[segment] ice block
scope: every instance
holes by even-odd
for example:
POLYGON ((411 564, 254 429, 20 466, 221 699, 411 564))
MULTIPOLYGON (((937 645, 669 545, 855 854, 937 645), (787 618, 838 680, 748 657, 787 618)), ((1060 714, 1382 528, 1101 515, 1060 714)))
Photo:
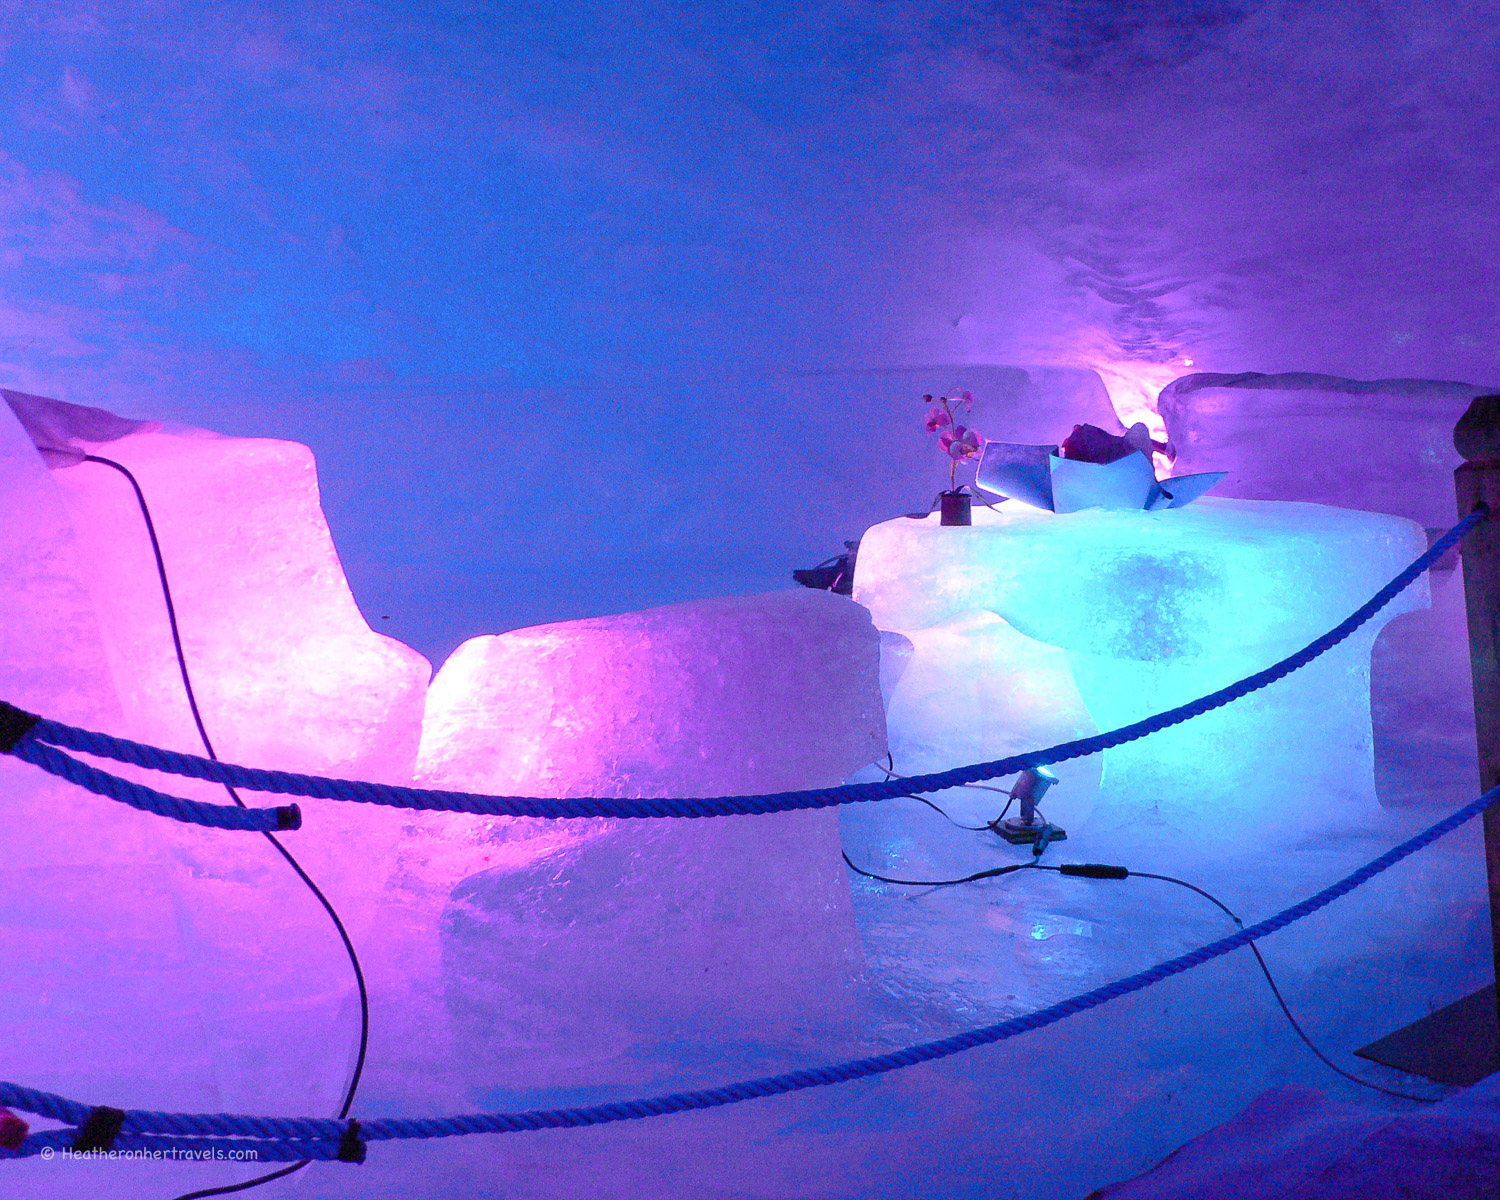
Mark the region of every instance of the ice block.
MULTIPOLYGON (((859 957, 833 810, 778 815, 647 821, 501 819, 489 823, 486 863, 458 885, 441 923, 448 1002, 464 1029, 462 1058, 476 1088, 516 1088, 607 1081, 647 1083, 669 1076, 673 1063, 706 1054, 747 1068, 816 1041, 846 1019, 859 957)), ((538 627, 468 641, 443 665, 430 691, 418 776, 429 785, 528 795, 672 796, 758 793, 833 785, 886 752, 877 633, 864 609, 841 596, 803 590, 682 603, 629 614, 538 627)))
MULTIPOLYGON (((96 409, 10 392, 0 413, 15 455, 9 476, 32 491, 22 510, 49 521, 51 568, 46 557, 23 561, 12 575, 12 604, 32 603, 13 628, 16 641, 43 646, 60 618, 74 628, 54 641, 61 695, 36 692, 37 710, 151 743, 202 754, 174 650, 156 559, 135 493, 122 473, 85 455, 116 460, 136 477, 150 507, 171 589, 188 668, 209 737, 222 758, 252 765, 401 782, 411 778, 430 667, 418 653, 369 630, 348 589, 320 507, 312 455, 303 445, 125 420, 96 409), (63 684, 86 657, 95 690, 107 682, 108 693, 87 706, 63 684), (55 615, 35 611, 49 589, 67 602, 55 615)), ((175 1024, 202 1041, 187 1061, 210 1059, 213 1103, 237 1107, 289 1102, 329 1112, 345 1086, 356 1029, 354 977, 335 929, 305 886, 263 838, 211 834, 131 812, 110 801, 70 789, 68 808, 83 810, 114 850, 102 871, 112 915, 142 931, 170 914, 171 944, 152 950, 186 962, 193 1019, 175 1024)), ((393 912, 404 905, 397 865, 405 829, 429 820, 386 809, 304 800, 305 825, 286 842, 337 907, 362 951, 378 1011, 376 1042, 380 1046, 410 1008, 400 964, 411 949, 393 912)), ((166 791, 226 804, 224 790, 193 780, 150 778, 166 791)), ((72 984, 87 992, 96 982, 80 954, 72 984)), ((92 838, 74 832, 76 863, 87 863, 92 838)), ((8 698, 26 704, 25 687, 8 698)))
MULTIPOLYGON (((1426 547, 1421 527, 1401 518, 1309 504, 1208 499, 1186 508, 1153 512, 1091 510, 1059 516, 1013 506, 977 515, 972 528, 942 528, 935 519, 886 521, 866 533, 857 566, 854 597, 869 608, 878 626, 909 635, 975 611, 994 612, 1018 633, 1065 654, 1071 679, 1098 728, 1112 729, 1203 695, 1282 658, 1338 623, 1426 547)), ((1220 842, 1355 821, 1374 802, 1369 699, 1369 647, 1380 627, 1394 615, 1428 603, 1424 577, 1346 642, 1294 676, 1205 717, 1106 753, 1096 820, 1123 825, 1164 822, 1220 842)), ((1037 664, 1018 671, 971 647, 949 652, 947 670, 956 681, 971 673, 998 672, 1016 686, 1048 676, 1037 664)), ((891 740, 897 746, 907 737, 902 692, 916 669, 916 656, 892 699, 891 740)), ((1053 704, 1070 693, 1059 681, 1052 686, 1053 704)), ((1065 789, 1055 801, 1063 825, 1065 789)), ((1052 734, 1036 729, 1038 746, 1052 734)))

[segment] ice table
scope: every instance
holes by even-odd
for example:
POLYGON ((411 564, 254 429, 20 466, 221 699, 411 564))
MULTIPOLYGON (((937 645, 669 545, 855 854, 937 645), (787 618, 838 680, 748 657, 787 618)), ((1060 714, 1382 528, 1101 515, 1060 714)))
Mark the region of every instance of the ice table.
MULTIPOLYGON (((1336 625, 1426 548, 1423 528, 1402 518, 1309 504, 1207 498, 1185 509, 1154 512, 1090 510, 1061 516, 1012 504, 977 512, 973 527, 940 527, 936 518, 888 520, 865 533, 858 558, 854 594, 881 630, 904 634, 913 644, 910 660, 889 696, 889 736, 898 769, 908 773, 989 758, 1134 721, 1217 689, 1276 661, 1336 625), (967 711, 963 698, 1004 709, 1006 728, 982 746, 972 734, 984 714, 967 711)), ((1105 753, 1097 801, 1059 787, 1051 815, 1066 826, 1071 820, 1157 837, 1183 833, 1197 845, 1229 851, 1245 838, 1283 837, 1363 823, 1375 806, 1369 698, 1370 647, 1381 626, 1394 615, 1429 603, 1425 576, 1344 643, 1289 678, 1204 717, 1105 753)))

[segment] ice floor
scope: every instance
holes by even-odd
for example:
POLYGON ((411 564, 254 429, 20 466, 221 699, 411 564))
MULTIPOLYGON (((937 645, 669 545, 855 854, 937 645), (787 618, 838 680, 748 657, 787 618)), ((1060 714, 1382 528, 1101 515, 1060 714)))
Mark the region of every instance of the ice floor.
POLYGON ((1459 1196, 1495 1195, 1495 1163, 1500 1144, 1500 1076, 1493 1075, 1449 1098, 1406 1114, 1393 1115, 1334 1100, 1309 1089, 1287 1086, 1268 1091, 1234 1119, 1192 1141, 1144 1176, 1100 1191, 1089 1200, 1213 1200, 1230 1195, 1237 1200, 1447 1200, 1459 1196))
MULTIPOLYGON (((1139 1173, 1275 1086, 1297 1082, 1375 1110, 1401 1112, 1414 1106, 1368 1094, 1329 1074, 1292 1035, 1246 955, 1238 955, 1042 1032, 884 1078, 720 1110, 607 1128, 376 1147, 363 1167, 320 1166, 277 1186, 289 1194, 374 1197, 451 1196, 1081 1197, 1094 1187, 1139 1173)), ((529 1048, 491 1042, 512 998, 505 989, 448 997, 472 1008, 436 1045, 392 1037, 393 969, 376 964, 376 1025, 361 1114, 561 1105, 690 1086, 876 1051, 1042 1006, 1225 933, 1229 923, 1196 895, 1145 880, 1113 884, 1031 876, 916 897, 858 883, 852 890, 868 965, 850 980, 845 1031, 808 1034, 793 1010, 781 1035, 751 1047, 723 1028, 724 1054, 700 1047, 630 1071, 604 1060, 577 1074, 609 1083, 518 1087, 529 1048)), ((347 1064, 351 1013, 322 1045, 306 1045, 294 1019, 267 1020, 254 978, 303 971, 320 949, 319 974, 331 980, 338 961, 310 927, 299 954, 272 944, 243 969, 240 995, 221 995, 217 1029, 203 1028, 204 958, 187 959, 156 931, 126 929, 98 915, 107 900, 69 870, 6 872, 7 924, 58 925, 51 960, 29 953, 7 979, 8 1007, 33 1033, 11 1047, 16 1074, 93 1098, 210 1109, 227 1093, 214 1087, 232 1064, 266 1088, 256 1110, 299 1113, 330 1100, 328 1084, 347 1064), (77 924, 110 936, 116 947, 79 977, 77 924)), ((1468 828, 1344 902, 1265 943, 1264 952, 1294 1010, 1325 1051, 1367 1077, 1398 1087, 1414 1082, 1347 1056, 1350 1050, 1485 982, 1488 948, 1477 831, 1468 828)), ((1315 889, 1436 813, 1411 807, 1383 821, 1368 837, 1225 864, 1193 864, 1181 847, 1158 854, 1093 843, 1081 829, 1054 858, 1118 860, 1203 882, 1248 918, 1315 889)), ((30 1162, 5 1164, 11 1196, 166 1196, 249 1173, 232 1169, 30 1162)), ((906 864, 975 868, 1010 857, 915 805, 843 825, 850 855, 874 857, 883 822, 926 847, 906 864)), ((268 905, 297 903, 295 892, 264 886, 268 905)), ((159 922, 171 929, 171 903, 161 900, 159 922)))
MULTIPOLYGON (((372 985, 372 1038, 356 1115, 415 1115, 568 1105, 697 1087, 878 1052, 1038 1008, 1226 934, 1231 923, 1201 896, 1154 880, 1092 881, 1023 873, 951 890, 902 889, 850 877, 838 855, 893 875, 958 874, 1030 857, 906 799, 824 813, 648 824, 503 822, 305 802, 306 827, 288 839, 349 920, 372 985)), ((875 629, 853 602, 799 592, 716 602, 684 622, 667 610, 526 631, 474 644, 439 674, 425 730, 505 727, 518 748, 500 764, 453 740, 418 738, 422 665, 408 650, 334 619, 348 592, 329 568, 273 574, 292 544, 316 558, 325 544, 309 462, 278 444, 138 430, 109 443, 162 499, 159 519, 168 560, 200 562, 179 593, 190 653, 219 653, 205 715, 224 724, 226 757, 399 779, 399 753, 425 778, 467 786, 538 783, 563 746, 590 747, 554 785, 575 794, 642 792, 656 777, 709 792, 784 785, 777 767, 794 757, 806 784, 870 777, 882 749, 875 629), (173 456, 219 463, 211 478, 300 480, 295 522, 221 492, 217 508, 165 486, 173 456), (318 620, 292 630, 275 603, 249 612, 230 602, 238 578, 317 598, 318 620), (737 732, 692 776, 681 751, 700 737, 660 697, 692 698, 681 710, 737 732), (357 716, 299 745, 296 722, 349 700, 357 716), (216 511, 251 533, 213 559, 216 511), (793 704, 830 714, 815 737, 784 722, 793 704), (630 703, 588 706, 578 698, 615 685, 630 703), (483 665, 505 661, 516 686, 491 688, 483 665), (294 662, 305 679, 252 686, 294 662), (830 654, 805 675, 776 666, 830 654), (547 697, 535 690, 548 678, 579 683, 547 697), (713 672, 692 669, 707 646, 717 655, 713 672)), ((866 1081, 711 1111, 598 1128, 373 1146, 364 1166, 317 1165, 258 1194, 378 1197, 1069 1198, 1138 1174, 1278 1085, 1297 1084, 1386 1113, 1410 1109, 1329 1074, 1289 1029, 1248 954, 1241 953, 1009 1043, 866 1081)), ((90 1102, 142 1108, 322 1115, 334 1111, 352 1059, 358 1016, 345 962, 323 916, 268 848, 248 835, 187 829, 75 791, 9 759, 0 763, 11 815, 0 887, 8 1077, 90 1102)), ((1070 833, 1046 861, 1102 861, 1181 877, 1216 894, 1249 922, 1308 895, 1472 798, 1477 788, 1463 739, 1465 667, 1452 572, 1433 572, 1434 609, 1398 617, 1375 644, 1376 761, 1382 790, 1361 824, 1210 842, 1180 819, 1095 822, 1086 772, 1063 781, 1044 807, 1070 833), (1414 690, 1425 697, 1426 724, 1402 716, 1414 690)), ((131 648, 153 579, 137 570, 105 476, 46 470, 8 425, 0 442, 8 500, 35 517, 9 544, 5 667, 8 696, 76 722, 188 747, 167 655, 131 648), (132 715, 125 696, 157 698, 147 716, 132 715)), ((1478 825, 1459 832, 1262 946, 1288 1001, 1318 1045, 1349 1069, 1386 1085, 1440 1091, 1351 1057, 1350 1051, 1488 982, 1491 950, 1478 825)), ((5 1195, 167 1197, 253 1175, 244 1167, 24 1161, 0 1164, 5 1195)), ((996 815, 993 793, 951 791, 937 798, 964 824, 996 815)), ((1266 795, 1302 784, 1264 763, 1266 795)))

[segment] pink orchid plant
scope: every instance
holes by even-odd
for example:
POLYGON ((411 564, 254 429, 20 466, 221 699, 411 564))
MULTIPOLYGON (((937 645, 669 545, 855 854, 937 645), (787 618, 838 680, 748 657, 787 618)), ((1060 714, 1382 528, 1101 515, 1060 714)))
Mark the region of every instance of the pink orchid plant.
POLYGON ((956 486, 956 468, 959 462, 978 456, 982 448, 982 441, 977 430, 958 423, 958 417, 965 416, 973 409, 973 396, 967 389, 957 389, 935 399, 931 394, 923 395, 923 402, 929 405, 926 422, 927 432, 939 434, 939 447, 950 459, 950 491, 956 486))

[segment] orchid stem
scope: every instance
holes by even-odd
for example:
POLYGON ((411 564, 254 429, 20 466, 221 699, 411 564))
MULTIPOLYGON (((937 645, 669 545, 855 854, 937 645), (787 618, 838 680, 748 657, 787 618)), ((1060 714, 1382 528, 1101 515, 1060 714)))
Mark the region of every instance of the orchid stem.
MULTIPOLYGON (((949 399, 945 396, 942 401, 943 406, 949 417, 949 426, 950 430, 956 429, 956 421, 949 403, 949 399)), ((957 459, 950 457, 950 492, 956 490, 956 471, 957 459)))

